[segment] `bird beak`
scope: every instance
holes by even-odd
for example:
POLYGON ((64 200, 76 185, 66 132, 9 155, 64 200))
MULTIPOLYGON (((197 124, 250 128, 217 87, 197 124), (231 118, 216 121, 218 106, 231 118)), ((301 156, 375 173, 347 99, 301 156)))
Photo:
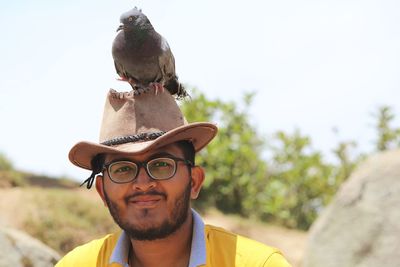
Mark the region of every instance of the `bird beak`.
POLYGON ((117 27, 117 32, 124 29, 124 25, 122 23, 121 25, 119 25, 118 29, 117 27))

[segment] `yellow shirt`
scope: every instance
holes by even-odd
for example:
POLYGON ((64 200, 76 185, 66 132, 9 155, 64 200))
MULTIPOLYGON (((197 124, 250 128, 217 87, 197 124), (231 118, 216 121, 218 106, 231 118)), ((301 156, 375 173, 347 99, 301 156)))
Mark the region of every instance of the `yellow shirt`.
MULTIPOLYGON (((209 225, 204 225, 199 215, 193 210, 193 234, 191 252, 189 267, 284 267, 290 267, 290 265, 278 250, 258 242, 227 231, 221 228, 209 225)), ((128 249, 130 245, 129 239, 123 232, 119 234, 111 234, 78 247, 71 251, 58 262, 57 267, 130 267, 127 263, 128 249)))

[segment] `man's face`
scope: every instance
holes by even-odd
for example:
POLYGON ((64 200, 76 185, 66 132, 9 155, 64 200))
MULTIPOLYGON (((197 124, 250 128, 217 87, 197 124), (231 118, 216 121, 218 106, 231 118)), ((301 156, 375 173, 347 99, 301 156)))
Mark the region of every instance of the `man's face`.
MULTIPOLYGON (((104 179, 98 178, 96 182, 96 187, 108 207, 111 214, 115 221, 131 238, 139 240, 151 240, 163 238, 173 233, 185 222, 188 217, 190 206, 190 197, 195 198, 200 190, 202 179, 199 185, 196 179, 191 177, 191 173, 188 167, 184 162, 178 161, 176 174, 171 178, 167 180, 155 180, 149 177, 144 168, 140 168, 138 175, 135 180, 125 184, 117 184, 112 181, 109 176, 108 171, 104 171, 104 179), (191 187, 194 183, 195 188, 191 187)), ((137 162, 146 161, 158 156, 165 156, 169 155, 178 158, 184 158, 183 153, 179 147, 175 145, 168 145, 158 150, 150 152, 133 157, 122 157, 118 154, 105 155, 105 164, 119 160, 129 160, 137 162)), ((197 176, 198 171, 194 171, 194 176, 197 176)))

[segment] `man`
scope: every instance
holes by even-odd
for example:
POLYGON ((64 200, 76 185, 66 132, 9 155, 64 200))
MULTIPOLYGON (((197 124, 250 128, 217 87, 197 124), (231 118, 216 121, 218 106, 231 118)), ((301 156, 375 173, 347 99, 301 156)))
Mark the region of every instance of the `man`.
POLYGON ((198 197, 205 176, 203 168, 195 165, 195 154, 210 142, 217 134, 217 126, 207 122, 187 123, 174 99, 167 91, 156 95, 152 91, 143 94, 110 92, 107 97, 100 134, 100 144, 88 142, 79 142, 70 151, 69 158, 73 164, 92 171, 92 175, 85 181, 90 189, 96 175, 95 188, 115 221, 122 230, 121 233, 111 234, 83 245, 70 252, 56 265, 57 267, 78 266, 169 267, 194 267, 198 266, 213 267, 256 266, 277 267, 290 266, 278 250, 219 228, 204 224, 199 214, 190 208, 190 200, 198 197))

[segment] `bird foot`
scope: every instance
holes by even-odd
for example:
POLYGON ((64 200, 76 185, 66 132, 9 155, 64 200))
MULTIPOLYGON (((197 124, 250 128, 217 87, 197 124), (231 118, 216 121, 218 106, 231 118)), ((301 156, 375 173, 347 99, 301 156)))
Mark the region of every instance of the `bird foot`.
POLYGON ((140 95, 149 91, 150 89, 144 86, 138 84, 132 85, 131 83, 133 93, 135 94, 133 95, 140 95))
POLYGON ((160 83, 156 82, 153 82, 148 85, 153 89, 154 89, 155 93, 156 96, 159 93, 163 93, 165 89, 164 90, 164 86, 160 83))

